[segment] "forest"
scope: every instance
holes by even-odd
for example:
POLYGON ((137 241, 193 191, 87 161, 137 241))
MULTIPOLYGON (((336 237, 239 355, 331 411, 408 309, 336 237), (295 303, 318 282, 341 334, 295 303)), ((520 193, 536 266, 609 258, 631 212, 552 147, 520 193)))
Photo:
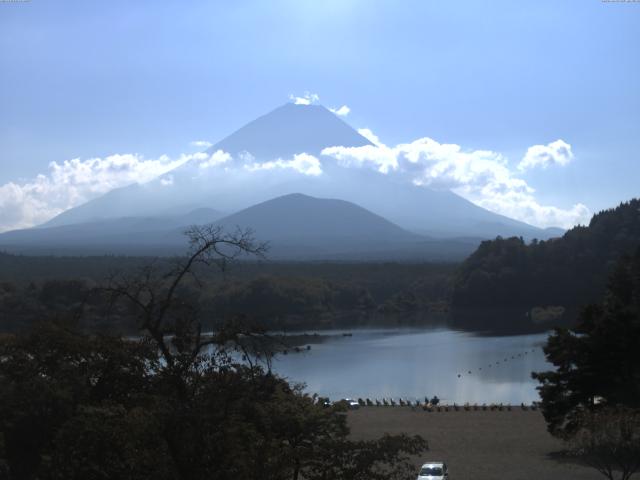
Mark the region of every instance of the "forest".
MULTIPOLYGON (((202 314, 204 329, 212 330, 229 318, 242 314, 268 329, 285 331, 366 326, 407 326, 444 324, 465 330, 503 332, 544 331, 556 325, 571 325, 581 307, 600 298, 606 288, 606 279, 620 257, 633 253, 640 244, 640 200, 635 199, 595 215, 588 226, 576 226, 560 238, 526 243, 521 237, 499 238, 484 242, 464 263, 342 262, 270 262, 267 251, 262 259, 242 258, 217 270, 196 267, 197 276, 186 280, 181 288, 202 314)), ((7 332, 26 329, 45 316, 73 319, 81 306, 84 313, 80 327, 85 331, 132 333, 137 329, 129 311, 114 309, 98 290, 112 278, 151 268, 168 268, 180 261, 180 257, 159 258, 114 256, 64 257, 33 257, 0 253, 0 314, 3 319, 0 330, 7 332)))
MULTIPOLYGON (((264 337, 264 331, 241 316, 228 320, 212 334, 203 334, 202 314, 193 302, 192 289, 182 289, 183 283, 197 276, 195 264, 215 268, 226 255, 216 256, 220 244, 233 245, 239 250, 259 255, 261 249, 248 235, 232 236, 214 229, 193 228, 189 254, 172 265, 144 269, 112 277, 98 290, 109 309, 130 314, 138 334, 134 337, 83 333, 77 326, 81 317, 95 315, 96 304, 81 302, 73 316, 42 315, 39 323, 23 333, 0 335, 0 479, 30 480, 35 479, 97 480, 106 479, 226 479, 249 478, 284 479, 404 479, 412 472, 411 456, 428 450, 428 442, 420 436, 386 435, 367 441, 350 440, 344 405, 327 406, 313 395, 277 376, 270 368, 271 352, 252 350, 246 340, 264 337)), ((80 285, 63 284, 68 301, 79 301, 84 292, 80 285)), ((59 302, 56 288, 50 287, 40 291, 43 302, 59 302)))
POLYGON ((607 276, 621 256, 633 254, 640 244, 640 199, 633 199, 614 208, 600 212, 593 216, 588 226, 578 226, 568 231, 560 238, 527 243, 521 238, 497 238, 491 241, 484 241, 474 253, 462 263, 456 272, 453 282, 451 302, 454 307, 516 307, 529 310, 537 306, 559 305, 568 308, 576 308, 598 299, 605 289, 607 276))
MULTIPOLYGON (((180 287, 197 306, 202 315, 204 328, 211 330, 233 316, 242 314, 270 329, 291 330, 362 326, 372 324, 392 325, 431 321, 429 313, 434 313, 439 319, 446 308, 450 290, 450 280, 456 264, 408 263, 315 263, 239 261, 225 266, 224 271, 198 268, 198 282, 192 277, 180 287)), ((166 268, 178 262, 180 258, 111 257, 35 257, 0 254, 0 314, 3 319, 0 331, 14 331, 27 329, 43 317, 74 318, 81 306, 84 312, 80 327, 85 331, 132 333, 137 330, 130 312, 110 308, 108 301, 98 290, 112 278, 137 272, 149 268, 166 268)))

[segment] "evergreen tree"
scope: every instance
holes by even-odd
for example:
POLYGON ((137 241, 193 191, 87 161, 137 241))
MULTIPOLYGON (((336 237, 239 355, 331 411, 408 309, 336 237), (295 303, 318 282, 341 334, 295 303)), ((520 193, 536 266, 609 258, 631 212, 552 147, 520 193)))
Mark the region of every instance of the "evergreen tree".
POLYGON ((638 343, 640 336, 640 248, 633 257, 624 256, 618 263, 610 277, 608 290, 603 303, 586 307, 580 316, 578 325, 572 329, 558 329, 549 338, 544 350, 548 361, 557 368, 553 371, 533 373, 533 377, 542 384, 538 387, 542 401, 542 410, 551 433, 558 436, 571 436, 580 425, 580 416, 585 411, 594 411, 606 407, 624 406, 630 408, 640 408, 640 350, 638 343))

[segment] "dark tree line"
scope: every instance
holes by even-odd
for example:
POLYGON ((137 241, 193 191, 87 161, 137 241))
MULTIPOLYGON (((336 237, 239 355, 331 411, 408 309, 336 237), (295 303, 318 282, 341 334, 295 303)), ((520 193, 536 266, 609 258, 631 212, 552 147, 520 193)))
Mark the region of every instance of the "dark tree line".
POLYGON ((602 302, 585 307, 576 326, 570 329, 558 329, 549 338, 544 350, 548 361, 555 366, 555 370, 534 373, 533 377, 541 383, 538 388, 542 401, 542 411, 552 434, 570 442, 572 452, 612 480, 618 471, 622 480, 629 478, 640 466, 640 301, 640 247, 633 256, 623 256, 616 265, 609 279, 607 292, 602 302))
POLYGON ((567 307, 578 307, 597 300, 604 292, 608 275, 618 259, 623 255, 632 254, 640 244, 640 200, 634 199, 613 209, 603 211, 593 216, 588 226, 579 226, 570 230, 561 238, 527 243, 521 238, 499 238, 484 242, 459 268, 455 278, 452 296, 452 305, 462 307, 523 307, 530 309, 535 306, 560 305, 567 307))
MULTIPOLYGON (((190 301, 200 312, 206 329, 214 328, 229 318, 241 314, 251 318, 269 329, 286 329, 331 328, 341 325, 342 319, 365 323, 376 313, 407 314, 427 311, 435 305, 446 304, 450 283, 448 274, 428 266, 410 269, 410 274, 392 284, 382 277, 364 281, 358 276, 348 277, 341 266, 313 268, 311 273, 303 274, 304 266, 275 269, 266 275, 257 267, 237 264, 224 278, 214 276, 199 264, 193 269, 198 275, 198 282, 191 275, 181 282, 181 293, 190 297, 190 301)), ((119 306, 110 309, 107 316, 108 297, 95 290, 101 279, 48 278, 43 280, 20 283, 0 282, 0 331, 13 332, 27 329, 45 315, 60 318, 73 318, 80 306, 84 309, 80 327, 86 331, 103 332, 135 333, 138 327, 130 310, 119 306)), ((173 263, 168 259, 158 259, 153 262, 156 269, 172 269, 173 263)), ((142 264, 133 269, 119 269, 122 275, 131 275, 149 266, 142 264)), ((403 265, 389 265, 389 277, 406 270, 403 265)), ((353 268, 364 272, 381 268, 376 265, 358 265, 353 268)))
POLYGON ((344 411, 338 406, 329 408, 272 373, 269 368, 269 352, 251 350, 249 339, 263 336, 263 330, 241 317, 235 317, 207 336, 202 329, 202 313, 193 301, 192 288, 199 283, 197 264, 203 267, 225 264, 239 254, 261 254, 263 250, 246 231, 229 235, 217 229, 198 228, 190 231, 191 249, 187 257, 176 262, 171 269, 146 266, 134 274, 115 276, 95 292, 105 298, 111 310, 127 310, 136 320, 140 335, 135 339, 77 332, 72 322, 82 316, 87 302, 81 304, 79 315, 42 323, 27 333, 0 337, 0 479, 238 479, 399 479, 413 476, 410 458, 428 448, 421 437, 387 436, 374 441, 351 441, 344 411), (182 288, 191 281, 191 288, 182 288))

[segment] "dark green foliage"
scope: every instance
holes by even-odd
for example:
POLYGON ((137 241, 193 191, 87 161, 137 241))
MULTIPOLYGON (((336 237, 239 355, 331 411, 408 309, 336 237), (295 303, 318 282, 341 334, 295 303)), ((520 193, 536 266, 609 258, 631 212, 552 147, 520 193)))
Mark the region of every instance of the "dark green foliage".
POLYGON ((171 479, 175 475, 167 447, 162 436, 162 426, 152 412, 140 407, 127 410, 122 405, 105 405, 103 406, 80 406, 76 414, 60 427, 51 446, 52 452, 51 462, 42 476, 62 480, 105 480, 113 478, 144 479, 171 479))
POLYGON ((623 257, 615 268, 610 278, 608 292, 602 304, 589 306, 584 309, 574 329, 558 329, 549 338, 545 351, 548 361, 556 366, 556 370, 532 375, 542 383, 539 389, 542 400, 542 407, 550 432, 558 436, 570 435, 579 427, 579 417, 583 410, 596 410, 603 407, 621 405, 632 408, 640 408, 640 349, 637 344, 640 337, 640 248, 633 257, 623 257))
POLYGON ((202 308, 212 316, 216 315, 220 319, 230 317, 241 313, 259 322, 267 328, 279 328, 288 326, 299 327, 311 323, 319 324, 322 316, 340 311, 353 310, 364 313, 372 311, 376 306, 367 290, 359 286, 334 284, 317 278, 261 276, 248 281, 231 281, 221 284, 211 290, 202 301, 202 308))
POLYGON ((268 372, 234 363, 226 356, 201 356, 185 371, 172 370, 160 363, 159 353, 148 340, 132 341, 109 337, 91 337, 46 324, 27 336, 5 337, 0 344, 0 435, 5 439, 0 461, 9 465, 12 479, 103 479, 118 478, 147 479, 182 478, 186 479, 287 478, 383 478, 371 475, 382 470, 395 473, 384 478, 405 478, 411 467, 406 456, 424 451, 426 443, 418 438, 390 437, 370 442, 349 442, 345 414, 337 407, 325 408, 321 403, 268 372))
POLYGON ((640 411, 622 407, 609 407, 593 411, 584 411, 578 418, 579 429, 572 437, 569 443, 569 452, 576 457, 595 469, 610 480, 616 479, 627 480, 640 469, 640 411))
POLYGON ((0 332, 14 332, 27 330, 43 318, 54 319, 58 321, 79 321, 78 328, 95 332, 111 332, 134 333, 136 329, 127 310, 111 308, 106 297, 98 292, 94 292, 95 284, 92 280, 50 279, 38 283, 32 282, 22 285, 5 282, 0 287, 0 332))
POLYGON ((534 241, 527 245, 522 238, 498 238, 493 241, 485 241, 460 267, 455 278, 452 301, 454 306, 465 307, 523 307, 530 309, 535 306, 560 305, 567 307, 576 307, 598 299, 604 291, 608 274, 620 255, 633 253, 640 244, 640 199, 634 199, 613 209, 600 212, 593 217, 588 227, 579 226, 570 230, 561 238, 544 241, 534 241))
POLYGON ((41 286, 39 294, 39 299, 44 306, 50 309, 60 305, 69 306, 79 305, 84 301, 87 295, 87 286, 85 282, 78 280, 48 280, 41 286))
POLYGON ((151 368, 157 367, 157 359, 153 349, 145 342, 132 343, 105 337, 87 337, 60 327, 44 324, 27 336, 5 337, 0 344, 0 429, 5 441, 5 456, 15 478, 30 478, 43 468, 49 469, 51 461, 57 461, 55 445, 63 428, 72 428, 71 420, 77 422, 80 414, 90 423, 95 421, 95 411, 82 411, 83 406, 94 406, 108 409, 119 405, 120 410, 144 406, 138 403, 149 386, 151 368))
POLYGON ((427 449, 429 445, 419 436, 410 437, 405 435, 390 436, 386 435, 380 439, 373 441, 350 441, 345 439, 319 444, 319 455, 311 461, 308 467, 304 471, 304 478, 311 480, 330 480, 334 479, 355 480, 366 480, 407 479, 415 477, 415 470, 409 458, 413 455, 417 455, 427 449))
MULTIPOLYGON (((242 317, 226 323, 209 335, 203 335, 201 313, 197 307, 197 286, 202 286, 193 267, 197 264, 212 265, 234 259, 233 250, 260 255, 262 246, 254 244, 248 231, 229 235, 214 227, 195 227, 189 233, 191 249, 188 256, 166 269, 153 264, 130 274, 112 277, 107 285, 92 293, 119 313, 126 312, 140 331, 138 339, 84 334, 67 327, 68 323, 43 324, 27 334, 0 336, 0 472, 11 480, 52 479, 165 479, 204 480, 329 478, 334 479, 379 478, 383 470, 388 478, 402 480, 412 468, 408 458, 428 448, 422 438, 388 437, 375 441, 359 442, 349 441, 345 410, 325 405, 259 366, 262 360, 268 366, 269 352, 261 352, 259 357, 251 346, 269 343, 251 340, 263 338, 261 330, 242 317)), ((68 291, 54 284, 46 297, 52 306, 68 291)), ((82 321, 88 302, 82 302, 74 317, 82 321)), ((67 298, 76 303, 72 292, 67 298)), ((90 304, 89 314, 96 315, 90 304)))
MULTIPOLYGON (((180 292, 187 302, 198 307, 205 329, 211 329, 240 313, 273 329, 344 328, 381 321, 391 324, 401 320, 391 315, 413 315, 446 309, 453 266, 433 264, 398 264, 274 263, 264 264, 244 262, 234 264, 223 280, 206 269, 197 268, 198 281, 190 277, 183 282, 180 292)), ((137 326, 129 308, 109 304, 108 298, 93 290, 113 270, 125 275, 137 274, 140 268, 140 258, 112 257, 63 258, 47 257, 17 257, 0 254, 0 280, 13 271, 17 280, 0 282, 0 331, 13 332, 27 329, 41 318, 80 319, 79 327, 85 331, 135 334, 137 326), (30 273, 39 278, 32 282, 23 280, 30 273), (83 316, 78 316, 79 307, 83 307, 83 316)), ((157 270, 169 269, 178 259, 156 259, 153 264, 157 270)))

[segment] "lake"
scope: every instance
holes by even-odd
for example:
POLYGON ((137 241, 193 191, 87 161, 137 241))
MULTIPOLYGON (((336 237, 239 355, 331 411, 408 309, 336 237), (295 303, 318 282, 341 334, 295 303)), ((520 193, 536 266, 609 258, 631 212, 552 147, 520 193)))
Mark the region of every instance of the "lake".
POLYGON ((336 400, 342 398, 403 398, 424 400, 425 396, 437 396, 446 403, 488 403, 519 404, 540 400, 536 390, 537 382, 531 378, 531 372, 548 370, 552 367, 545 361, 542 349, 548 334, 508 336, 483 336, 445 329, 363 329, 347 331, 353 336, 342 336, 343 331, 320 332, 326 336, 324 342, 311 345, 311 350, 276 357, 272 369, 290 381, 306 383, 307 391, 336 400))

